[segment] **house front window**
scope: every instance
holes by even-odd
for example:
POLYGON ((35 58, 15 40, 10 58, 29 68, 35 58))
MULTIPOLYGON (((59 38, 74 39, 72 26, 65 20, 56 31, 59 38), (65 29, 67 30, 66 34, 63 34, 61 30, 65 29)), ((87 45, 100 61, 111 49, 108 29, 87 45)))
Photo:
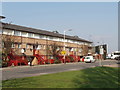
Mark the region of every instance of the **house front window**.
POLYGON ((15 48, 15 44, 13 42, 11 48, 15 48))
POLYGON ((21 48, 21 44, 18 44, 18 48, 21 48))
POLYGON ((38 45, 37 49, 41 49, 41 45, 38 45))

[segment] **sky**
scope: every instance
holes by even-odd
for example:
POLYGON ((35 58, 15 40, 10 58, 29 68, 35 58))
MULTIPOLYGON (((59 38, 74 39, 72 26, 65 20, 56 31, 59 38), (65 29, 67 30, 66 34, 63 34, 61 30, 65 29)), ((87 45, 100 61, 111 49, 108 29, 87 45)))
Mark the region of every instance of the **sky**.
POLYGON ((59 31, 59 33, 63 34, 64 30, 67 30, 72 29, 72 31, 69 31, 65 33, 68 35, 74 36, 76 35, 80 37, 81 38, 92 41, 94 45, 103 44, 107 44, 108 46, 108 53, 118 50, 118 3, 116 2, 3 2, 2 5, 2 16, 3 14, 6 18, 6 19, 2 21, 5 22, 20 25, 29 27, 36 28, 49 31, 55 31, 55 30, 59 31))

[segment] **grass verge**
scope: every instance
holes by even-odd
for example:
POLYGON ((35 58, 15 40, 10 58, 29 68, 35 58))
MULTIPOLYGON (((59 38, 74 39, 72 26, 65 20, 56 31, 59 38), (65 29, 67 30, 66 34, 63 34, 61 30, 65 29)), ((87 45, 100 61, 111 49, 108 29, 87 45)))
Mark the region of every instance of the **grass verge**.
POLYGON ((118 78, 120 73, 120 69, 119 71, 118 68, 105 67, 96 67, 94 68, 90 68, 82 70, 76 71, 71 71, 59 73, 43 75, 42 76, 38 76, 23 78, 8 80, 2 81, 2 87, 5 88, 118 88, 120 85, 119 78, 118 78))

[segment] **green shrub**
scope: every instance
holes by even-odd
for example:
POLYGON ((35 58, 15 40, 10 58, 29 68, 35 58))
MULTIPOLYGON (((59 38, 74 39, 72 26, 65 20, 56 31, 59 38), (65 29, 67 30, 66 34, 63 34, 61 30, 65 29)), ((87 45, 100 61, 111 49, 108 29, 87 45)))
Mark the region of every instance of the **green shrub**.
POLYGON ((74 61, 73 57, 69 56, 68 57, 72 63, 74 61))
POLYGON ((56 57, 54 63, 56 64, 61 63, 61 62, 58 57, 56 57))
POLYGON ((2 67, 7 67, 8 66, 8 62, 4 61, 2 61, 2 67))

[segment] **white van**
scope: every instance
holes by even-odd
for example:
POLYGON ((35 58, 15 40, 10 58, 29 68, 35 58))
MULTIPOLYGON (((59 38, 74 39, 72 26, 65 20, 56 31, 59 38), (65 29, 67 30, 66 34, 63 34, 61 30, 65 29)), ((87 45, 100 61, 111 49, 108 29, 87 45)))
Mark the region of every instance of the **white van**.
POLYGON ((95 62, 95 60, 93 56, 85 56, 84 62, 88 63, 87 62, 93 63, 91 62, 95 62))
POLYGON ((115 58, 120 56, 120 51, 116 51, 111 54, 111 59, 115 59, 115 58))

